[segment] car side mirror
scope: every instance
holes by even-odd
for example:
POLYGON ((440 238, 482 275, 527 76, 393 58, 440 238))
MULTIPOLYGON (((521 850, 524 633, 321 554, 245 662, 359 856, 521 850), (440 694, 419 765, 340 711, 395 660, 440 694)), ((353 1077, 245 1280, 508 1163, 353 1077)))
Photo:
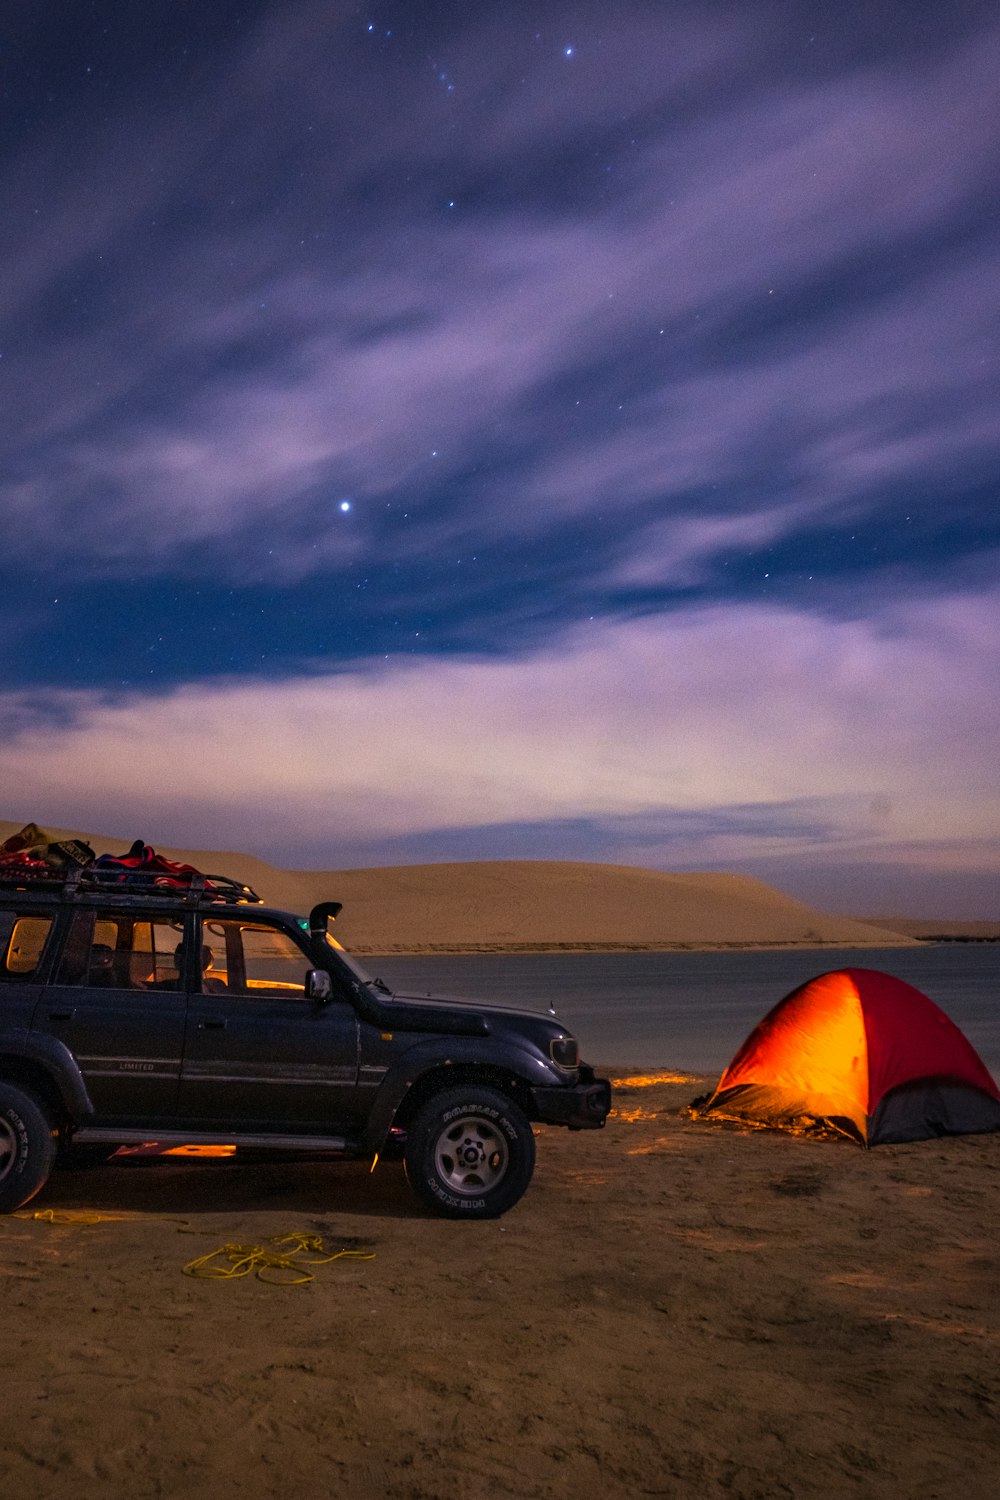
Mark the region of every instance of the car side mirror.
POLYGON ((306 997, 323 1002, 329 1001, 332 997, 333 989, 331 977, 327 971, 320 969, 314 969, 307 972, 305 987, 306 997))

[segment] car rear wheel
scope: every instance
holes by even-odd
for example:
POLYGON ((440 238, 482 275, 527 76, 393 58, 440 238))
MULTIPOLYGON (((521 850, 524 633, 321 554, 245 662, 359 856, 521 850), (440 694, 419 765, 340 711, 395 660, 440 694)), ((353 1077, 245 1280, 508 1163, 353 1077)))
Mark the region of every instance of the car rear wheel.
POLYGON ((11 1084, 0 1082, 0 1212, 10 1212, 22 1206, 36 1194, 47 1180, 55 1157, 56 1141, 52 1123, 40 1102, 34 1096, 11 1084))
POLYGON ((505 1094, 485 1086, 472 1085, 443 1091, 426 1102, 409 1126, 404 1154, 405 1172, 414 1191, 438 1213, 452 1218, 492 1219, 506 1212, 521 1198, 531 1180, 535 1159, 535 1144, 531 1126, 521 1109, 505 1094))

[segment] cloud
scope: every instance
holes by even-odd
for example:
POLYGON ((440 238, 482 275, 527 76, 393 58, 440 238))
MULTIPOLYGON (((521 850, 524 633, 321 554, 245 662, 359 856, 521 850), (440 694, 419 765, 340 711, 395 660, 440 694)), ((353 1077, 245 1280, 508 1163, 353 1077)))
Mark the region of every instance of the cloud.
POLYGON ((199 573, 237 583, 266 567, 279 580, 336 572, 363 558, 387 564, 500 540, 561 551, 580 521, 613 520, 609 583, 657 576, 710 582, 713 562, 733 548, 794 535, 819 513, 869 515, 905 486, 980 482, 995 469, 997 352, 988 317, 996 242, 988 183, 998 115, 992 32, 946 34, 936 51, 893 46, 863 64, 836 45, 825 68, 772 53, 781 11, 709 26, 694 12, 559 10, 585 33, 598 16, 601 47, 584 47, 561 74, 549 27, 518 42, 487 13, 433 35, 418 65, 366 51, 363 31, 308 5, 276 8, 254 36, 175 100, 162 85, 141 108, 83 128, 71 151, 43 134, 15 160, 4 250, 8 344, 1 362, 8 474, 0 502, 17 519, 6 544, 11 561, 99 576, 199 573), (357 499, 351 529, 335 524, 331 507, 346 493, 357 499), (445 98, 431 64, 438 55, 461 84, 445 98), (392 107, 376 92, 391 69, 392 107))
POLYGON ((361 662, 337 674, 278 683, 222 681, 184 688, 158 699, 48 694, 43 715, 17 697, 3 703, 0 767, 11 815, 143 834, 154 826, 164 843, 245 846, 260 854, 308 850, 315 862, 338 865, 343 851, 382 846, 443 831, 582 820, 603 823, 605 844, 657 863, 657 839, 671 865, 852 848, 957 847, 1000 836, 994 757, 1000 722, 993 689, 1000 614, 995 595, 945 599, 916 611, 894 606, 877 621, 833 621, 785 608, 731 606, 579 630, 521 660, 419 659, 361 662))

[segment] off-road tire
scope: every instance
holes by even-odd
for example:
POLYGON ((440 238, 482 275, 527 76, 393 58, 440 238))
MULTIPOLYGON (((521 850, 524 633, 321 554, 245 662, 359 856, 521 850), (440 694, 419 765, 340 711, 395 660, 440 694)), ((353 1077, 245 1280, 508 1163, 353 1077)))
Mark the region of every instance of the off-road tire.
POLYGON ((530 1183, 535 1163, 535 1143, 531 1127, 521 1108, 499 1090, 473 1084, 441 1091, 424 1104, 408 1127, 404 1158, 407 1179, 416 1194, 436 1212, 449 1218, 473 1220, 496 1218, 516 1205, 530 1183))
POLYGON ((19 1208, 33 1197, 46 1182, 52 1167, 56 1150, 56 1137, 52 1122, 41 1103, 32 1095, 19 1087, 0 1081, 0 1212, 10 1212, 19 1208))

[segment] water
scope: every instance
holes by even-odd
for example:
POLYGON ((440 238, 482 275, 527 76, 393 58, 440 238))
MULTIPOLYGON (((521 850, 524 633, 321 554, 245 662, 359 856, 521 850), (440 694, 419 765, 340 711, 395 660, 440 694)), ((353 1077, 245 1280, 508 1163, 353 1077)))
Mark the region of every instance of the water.
POLYGON ((365 960, 394 990, 469 997, 546 1011, 550 1001, 561 1019, 579 1036, 584 1058, 608 1068, 670 1068, 697 1073, 719 1073, 762 1016, 791 989, 820 973, 839 967, 865 967, 890 973, 921 989, 960 1026, 995 1077, 1000 1078, 1000 944, 947 944, 917 948, 896 949, 511 955, 396 956, 365 960))

